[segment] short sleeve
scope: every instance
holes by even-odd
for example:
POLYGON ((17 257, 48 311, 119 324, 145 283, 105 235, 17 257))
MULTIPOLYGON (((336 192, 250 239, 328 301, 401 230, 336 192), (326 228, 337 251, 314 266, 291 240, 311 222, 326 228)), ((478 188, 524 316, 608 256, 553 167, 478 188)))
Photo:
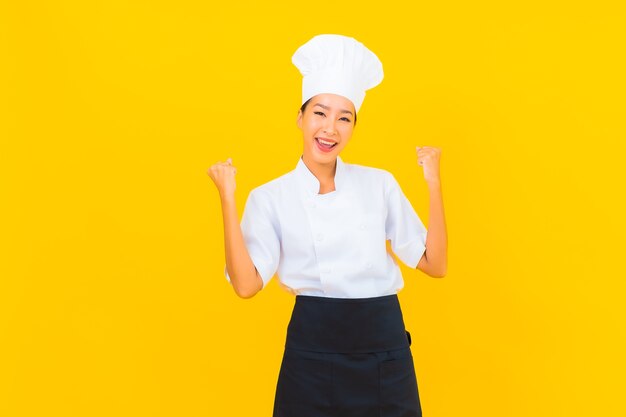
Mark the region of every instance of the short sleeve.
MULTIPOLYGON (((253 189, 249 194, 244 209, 240 225, 246 246, 253 263, 262 279, 264 289, 278 269, 280 251, 280 240, 277 231, 277 223, 274 218, 273 211, 268 197, 257 189, 253 189)), ((231 282, 227 269, 225 264, 224 273, 227 281, 231 282)))
POLYGON ((426 242, 427 230, 408 199, 403 192, 395 177, 391 173, 387 172, 385 193, 386 197, 387 213, 385 224, 386 238, 391 241, 391 246, 394 253, 408 266, 415 269, 426 249, 426 242))

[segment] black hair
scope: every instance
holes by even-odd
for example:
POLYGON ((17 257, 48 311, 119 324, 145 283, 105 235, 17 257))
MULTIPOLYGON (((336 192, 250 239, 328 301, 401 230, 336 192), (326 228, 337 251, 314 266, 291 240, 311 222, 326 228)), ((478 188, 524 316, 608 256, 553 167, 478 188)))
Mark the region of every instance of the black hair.
MULTIPOLYGON (((312 97, 307 100, 307 101, 303 103, 300 109, 303 114, 306 108, 310 101, 311 101, 312 97)), ((354 115, 354 126, 356 126, 357 118, 356 112, 354 115)))

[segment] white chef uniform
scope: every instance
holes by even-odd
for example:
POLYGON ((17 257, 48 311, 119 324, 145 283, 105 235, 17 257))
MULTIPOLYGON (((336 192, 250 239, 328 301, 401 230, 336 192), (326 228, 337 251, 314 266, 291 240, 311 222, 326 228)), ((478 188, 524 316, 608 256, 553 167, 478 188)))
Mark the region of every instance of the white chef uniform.
MULTIPOLYGON (((427 230, 392 174, 382 169, 344 162, 338 155, 334 191, 319 195, 320 182, 299 157, 295 169, 253 189, 249 194, 241 221, 241 227, 248 252, 263 281, 263 289, 277 272, 281 287, 294 294, 342 298, 374 297, 398 293, 404 284, 399 266, 387 250, 386 240, 390 240, 392 249, 401 261, 411 268, 415 268, 425 251, 427 230)), ((231 282, 226 266, 224 270, 226 279, 231 282)))

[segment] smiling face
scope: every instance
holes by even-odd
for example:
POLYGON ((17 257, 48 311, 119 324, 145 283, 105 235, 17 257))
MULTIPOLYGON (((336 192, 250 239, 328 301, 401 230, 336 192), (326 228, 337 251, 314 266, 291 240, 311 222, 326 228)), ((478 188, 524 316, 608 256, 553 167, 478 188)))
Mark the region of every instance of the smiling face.
POLYGON ((297 124, 303 134, 304 146, 303 153, 307 159, 323 164, 334 161, 336 157, 345 147, 353 134, 355 118, 355 109, 352 101, 343 96, 327 93, 329 94, 319 94, 311 98, 304 112, 299 111, 297 120, 297 124), (323 142, 331 142, 332 147, 325 146, 323 142))

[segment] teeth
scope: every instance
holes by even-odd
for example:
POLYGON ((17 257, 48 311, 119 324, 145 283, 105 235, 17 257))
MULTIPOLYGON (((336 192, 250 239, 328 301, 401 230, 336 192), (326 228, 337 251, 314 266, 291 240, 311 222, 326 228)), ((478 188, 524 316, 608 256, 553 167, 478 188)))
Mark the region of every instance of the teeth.
POLYGON ((319 138, 318 137, 318 141, 323 144, 330 145, 332 145, 336 143, 334 142, 328 142, 323 140, 319 138))

